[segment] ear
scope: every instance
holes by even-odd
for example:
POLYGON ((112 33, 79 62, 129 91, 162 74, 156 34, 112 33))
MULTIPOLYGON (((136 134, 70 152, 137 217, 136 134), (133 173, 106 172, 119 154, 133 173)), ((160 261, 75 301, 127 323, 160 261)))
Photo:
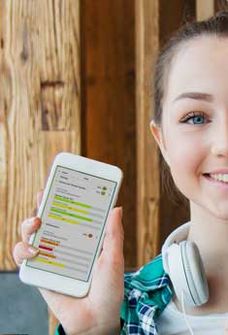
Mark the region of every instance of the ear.
POLYGON ((161 127, 160 126, 156 124, 154 120, 153 119, 150 123, 150 129, 153 136, 159 147, 163 157, 168 165, 169 165, 169 161, 167 152, 164 140, 164 138, 161 127))

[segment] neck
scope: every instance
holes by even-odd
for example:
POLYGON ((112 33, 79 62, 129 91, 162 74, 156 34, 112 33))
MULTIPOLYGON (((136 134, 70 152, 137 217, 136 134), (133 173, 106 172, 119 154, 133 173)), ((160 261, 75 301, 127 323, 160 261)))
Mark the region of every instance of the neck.
POLYGON ((228 255, 228 219, 225 220, 211 215, 207 212, 205 212, 195 204, 191 204, 191 223, 189 233, 187 239, 196 243, 200 253, 204 266, 209 287, 209 301, 204 305, 195 310, 196 313, 200 312, 228 312, 228 283, 227 279, 228 275, 228 261, 227 263, 228 255))
POLYGON ((228 255, 228 242, 227 244, 228 236, 228 219, 219 218, 214 216, 198 207, 196 204, 191 204, 191 225, 188 237, 188 240, 193 241, 196 243, 200 251, 202 258, 208 261, 211 260, 211 261, 220 258, 219 262, 213 266, 220 266, 222 260, 227 269, 228 267, 227 257, 228 255))

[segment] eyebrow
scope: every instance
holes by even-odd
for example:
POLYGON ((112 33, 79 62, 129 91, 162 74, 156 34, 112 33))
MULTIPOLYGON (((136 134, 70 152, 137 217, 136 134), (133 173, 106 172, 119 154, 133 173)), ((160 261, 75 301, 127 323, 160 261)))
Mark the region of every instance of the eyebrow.
POLYGON ((208 102, 212 102, 213 100, 213 96, 211 94, 196 92, 186 92, 184 93, 183 93, 178 96, 174 100, 174 102, 181 99, 187 98, 197 100, 204 100, 208 102))

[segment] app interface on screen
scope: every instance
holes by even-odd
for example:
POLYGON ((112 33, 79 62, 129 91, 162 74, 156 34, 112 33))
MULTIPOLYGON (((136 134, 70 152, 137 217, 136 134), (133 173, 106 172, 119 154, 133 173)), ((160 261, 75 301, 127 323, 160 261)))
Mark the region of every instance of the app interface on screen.
POLYGON ((84 281, 88 281, 98 246, 108 214, 117 184, 116 182, 98 177, 73 170, 65 167, 57 166, 49 193, 41 216, 42 222, 41 228, 36 234, 33 245, 39 249, 39 255, 26 263, 29 266, 76 279, 84 281))

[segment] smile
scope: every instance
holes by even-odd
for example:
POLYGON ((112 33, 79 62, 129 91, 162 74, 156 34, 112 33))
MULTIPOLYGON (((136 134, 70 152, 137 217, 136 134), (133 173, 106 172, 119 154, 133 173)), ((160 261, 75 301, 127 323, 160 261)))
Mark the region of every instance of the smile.
POLYGON ((212 179, 226 183, 228 183, 228 174, 211 174, 210 176, 212 179))
POLYGON ((224 183, 228 183, 228 174, 223 174, 219 173, 221 174, 205 174, 205 176, 216 181, 224 183))

